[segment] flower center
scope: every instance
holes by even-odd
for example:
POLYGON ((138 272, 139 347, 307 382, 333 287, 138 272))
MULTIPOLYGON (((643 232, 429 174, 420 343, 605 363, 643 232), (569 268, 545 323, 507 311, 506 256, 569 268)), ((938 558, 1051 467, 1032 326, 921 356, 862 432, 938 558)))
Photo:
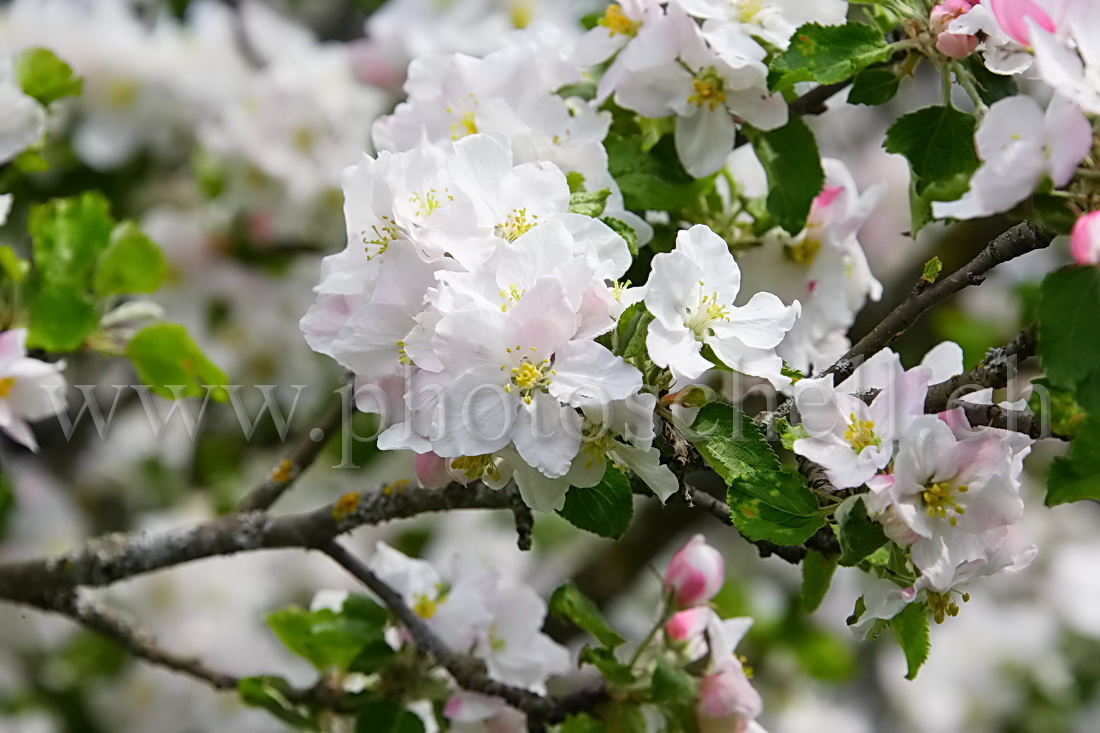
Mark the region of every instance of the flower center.
POLYGON ((850 412, 850 424, 844 435, 844 439, 850 444, 858 455, 865 449, 872 446, 877 447, 881 445, 881 439, 874 433, 875 421, 858 419, 854 412, 850 412))
POLYGON ((14 377, 5 377, 0 380, 0 398, 8 398, 14 386, 16 381, 14 377))
POLYGON ((411 363, 411 361, 405 349, 406 343, 402 340, 398 340, 396 343, 398 354, 398 360, 401 365, 407 365, 411 363))
MULTIPOLYGON (((427 218, 442 206, 443 202, 440 197, 436 189, 430 189, 425 193, 413 192, 409 200, 413 203, 417 205, 416 215, 421 218, 427 218)), ((443 190, 447 200, 453 200, 453 197, 448 194, 448 190, 443 190)))
POLYGON ((485 454, 476 456, 455 458, 451 461, 450 468, 464 474, 468 480, 475 480, 486 476, 495 481, 500 481, 499 469, 491 455, 485 454))
POLYGON ((742 0, 739 2, 734 1, 737 6, 737 16, 741 23, 751 24, 756 20, 756 16, 763 10, 767 0, 742 0))
POLYGON ((620 5, 616 4, 611 4, 607 9, 604 15, 598 22, 599 25, 608 29, 610 37, 618 34, 630 36, 635 35, 641 23, 630 18, 624 13, 620 5))
POLYGON ((526 289, 520 289, 516 284, 512 283, 507 289, 501 289, 498 296, 505 301, 501 306, 501 312, 507 312, 509 306, 518 303, 526 292, 526 289))
POLYGON ((467 135, 477 134, 479 131, 476 122, 476 114, 473 110, 469 110, 462 113, 457 123, 451 124, 452 135, 452 139, 456 140, 467 135))
POLYGON ((723 89, 724 81, 713 66, 704 70, 693 78, 693 93, 688 97, 688 101, 701 108, 706 104, 712 110, 717 109, 719 105, 726 103, 726 96, 723 89))
POLYGON ((969 487, 965 485, 954 487, 949 482, 937 482, 929 485, 920 495, 927 510, 927 515, 931 518, 948 519, 951 526, 957 526, 957 517, 965 514, 965 508, 959 505, 956 498, 953 494, 953 489, 961 494, 968 492, 969 487))
POLYGON ((815 237, 808 236, 798 243, 789 245, 786 249, 786 255, 794 262, 801 265, 808 265, 812 264, 822 247, 821 241, 815 237))
POLYGON ((384 215, 381 218, 381 225, 372 225, 371 230, 375 237, 369 238, 366 230, 361 230, 361 235, 368 261, 384 253, 392 241, 398 238, 398 229, 393 219, 384 215))
POLYGON ((130 79, 118 78, 110 81, 108 85, 106 94, 108 105, 120 110, 130 108, 136 101, 138 94, 138 86, 136 82, 130 79))
POLYGON ((423 619, 431 619, 436 613, 438 606, 437 602, 423 594, 415 596, 415 601, 412 607, 413 612, 423 619))
MULTIPOLYGON (((556 371, 550 368, 550 359, 543 359, 537 363, 532 362, 529 357, 523 356, 518 366, 510 368, 510 382, 504 385, 504 391, 511 394, 514 387, 518 389, 526 404, 531 404, 533 393, 537 391, 545 392, 552 383, 551 376, 556 375, 556 371)), ((514 349, 510 348, 506 349, 508 353, 517 353, 522 349, 518 344, 514 349)), ((501 365, 501 371, 508 369, 507 364, 501 365)), ((536 347, 531 347, 532 352, 538 351, 536 347)))
POLYGON ((513 242, 538 224, 538 214, 533 214, 529 216, 525 207, 520 209, 515 209, 505 218, 504 222, 495 226, 495 234, 508 241, 513 242))
POLYGON ((530 0, 523 0, 513 5, 510 12, 510 17, 513 27, 517 29, 523 29, 527 27, 533 19, 533 11, 531 5, 530 0))
POLYGON ((317 142, 315 133, 309 128, 304 126, 295 128, 292 132, 291 136, 291 140, 293 147, 303 153, 309 154, 314 148, 317 142))
MULTIPOLYGON (((691 313, 685 325, 695 334, 697 341, 703 341, 710 329, 711 324, 716 321, 729 321, 728 306, 718 302, 716 293, 712 292, 711 294, 704 294, 701 298, 697 307, 691 313)), ((698 281, 701 287, 705 286, 704 281, 698 281)))
MULTIPOLYGON (((942 624, 948 616, 954 617, 958 615, 960 609, 958 605, 953 599, 950 592, 944 593, 940 593, 929 590, 926 595, 929 608, 932 611, 934 620, 938 624, 942 624)), ((970 601, 970 595, 967 593, 962 593, 961 598, 964 603, 970 601)))

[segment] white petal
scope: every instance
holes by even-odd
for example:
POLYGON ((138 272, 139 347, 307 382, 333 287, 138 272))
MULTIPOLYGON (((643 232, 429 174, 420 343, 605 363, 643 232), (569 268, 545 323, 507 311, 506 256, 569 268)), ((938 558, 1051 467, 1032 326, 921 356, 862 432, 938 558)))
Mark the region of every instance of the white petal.
POLYGON ((681 162, 688 173, 697 178, 703 178, 721 170, 725 163, 726 158, 733 149, 736 135, 736 126, 730 113, 722 104, 715 109, 701 107, 691 115, 677 117, 674 136, 676 149, 681 162))
POLYGON ((594 341, 569 341, 557 350, 553 366, 554 373, 550 386, 550 392, 562 402, 577 407, 587 404, 607 404, 619 400, 624 400, 638 392, 642 385, 641 372, 594 341))

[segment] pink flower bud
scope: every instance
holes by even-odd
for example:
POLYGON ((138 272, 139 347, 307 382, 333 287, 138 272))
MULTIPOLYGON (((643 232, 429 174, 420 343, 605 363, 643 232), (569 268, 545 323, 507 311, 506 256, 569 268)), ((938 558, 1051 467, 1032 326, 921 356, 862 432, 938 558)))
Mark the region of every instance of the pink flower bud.
POLYGON ((430 489, 441 488, 451 482, 451 477, 447 470, 447 460, 430 451, 416 455, 414 459, 414 467, 417 480, 422 488, 430 489))
POLYGON ((990 0, 989 7, 1002 29, 1014 40, 1024 46, 1030 45, 1030 28, 1026 20, 1030 18, 1046 31, 1051 32, 1055 31, 1055 24, 1050 16, 1041 5, 1033 0, 990 0))
POLYGON ((947 30, 950 23, 957 18, 969 12, 973 6, 968 0, 949 0, 933 7, 930 17, 930 30, 937 35, 936 48, 947 57, 957 59, 964 58, 974 51, 979 43, 977 37, 971 35, 951 33, 947 30))
POLYGON ((749 721, 760 715, 763 709, 763 704, 760 695, 752 686, 739 663, 731 659, 729 663, 724 665, 716 672, 704 677, 699 686, 699 696, 696 706, 696 717, 699 730, 704 732, 735 731, 739 733, 745 730, 749 721))
POLYGON ((669 640, 680 643, 690 642, 701 637, 706 628, 711 612, 707 607, 695 607, 676 612, 665 625, 665 634, 669 640))
POLYGON ((674 601, 678 607, 689 607, 705 604, 716 595, 724 583, 724 561, 720 553, 706 543, 703 535, 697 534, 672 557, 664 580, 665 591, 672 593, 674 601))
POLYGON ((1071 251, 1076 262, 1081 265, 1093 265, 1100 264, 1100 211, 1092 211, 1078 218, 1073 227, 1071 235, 1071 251))

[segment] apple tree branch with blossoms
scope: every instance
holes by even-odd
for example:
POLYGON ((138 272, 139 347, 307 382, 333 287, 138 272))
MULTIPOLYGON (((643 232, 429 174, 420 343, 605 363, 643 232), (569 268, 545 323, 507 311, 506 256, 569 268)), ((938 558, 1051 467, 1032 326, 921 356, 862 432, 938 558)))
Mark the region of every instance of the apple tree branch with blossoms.
MULTIPOLYGON (((497 511, 510 514, 517 553, 540 555, 540 529, 554 521, 623 544, 641 526, 661 546, 698 518, 800 568, 802 614, 820 607, 839 568, 862 571, 862 592, 841 585, 855 637, 873 641, 889 628, 912 680, 927 660, 936 629, 1008 574, 1026 573, 1039 551, 1020 528, 1044 507, 1025 505, 1025 462, 1034 450, 1057 453, 1046 474, 1046 506, 1100 499, 1100 341, 1100 167, 1095 134, 1100 105, 1100 5, 1086 0, 820 0, 623 0, 619 3, 389 0, 366 17, 366 39, 321 41, 302 24, 259 2, 142 3, 17 0, 0 11, 0 237, 0 428, 6 438, 0 513, 19 517, 19 468, 37 460, 71 468, 74 487, 90 454, 121 412, 146 417, 157 442, 177 412, 192 442, 249 474, 224 491, 221 511, 171 529, 124 526, 35 552, 0 553, 0 601, 65 617, 145 661, 230 692, 293 729, 328 731, 761 731, 766 703, 738 646, 754 622, 717 602, 727 582, 726 559, 704 535, 692 533, 652 580, 642 571, 658 557, 633 548, 625 582, 650 585, 642 634, 619 629, 598 586, 564 579, 550 595, 466 551, 434 565, 373 535, 367 559, 345 534, 423 515, 497 511), (344 570, 362 589, 317 591, 310 604, 265 609, 270 635, 314 670, 305 686, 272 668, 239 674, 159 639, 101 590, 197 561, 274 549, 313 552, 344 570), (889 114, 881 147, 907 160, 910 247, 924 229, 988 241, 944 262, 932 256, 915 282, 875 277, 860 240, 889 190, 886 181, 861 190, 843 161, 820 154, 817 133, 842 103, 859 115, 889 114), (1018 261, 1046 263, 1021 331, 976 359, 954 340, 927 346, 906 366, 894 343, 1018 261), (238 374, 280 375, 297 360, 338 387, 310 425, 292 430, 257 381, 278 434, 276 463, 266 471, 206 425, 206 406, 231 406, 250 443, 264 413, 250 419, 238 374), (294 484, 331 458, 349 476, 363 450, 407 457, 409 477, 383 483, 362 471, 334 501, 310 503, 294 484), (225 341, 273 349, 262 370, 201 337, 233 312, 265 314, 274 324, 225 330, 225 341), (377 430, 369 450, 358 436, 366 421, 377 430), (98 392, 115 389, 105 417, 98 392)), ((172 482, 155 474, 140 480, 152 493, 172 482)))

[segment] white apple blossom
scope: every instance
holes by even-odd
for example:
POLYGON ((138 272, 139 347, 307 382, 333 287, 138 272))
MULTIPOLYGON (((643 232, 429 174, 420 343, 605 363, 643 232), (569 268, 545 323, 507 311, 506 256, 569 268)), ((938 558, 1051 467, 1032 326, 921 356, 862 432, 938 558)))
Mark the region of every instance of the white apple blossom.
POLYGON ((1006 211, 1032 194, 1044 178, 1049 178, 1057 188, 1066 185, 1073 177, 1077 166, 1092 146, 1091 125, 1076 105, 1063 96, 1056 94, 1045 113, 1033 98, 1021 95, 1000 100, 992 105, 975 136, 978 151, 982 164, 972 177, 969 190, 958 201, 933 202, 933 212, 936 218, 972 219, 1006 211))
POLYGON ((0 45, 0 114, 0 164, 6 163, 41 138, 45 130, 45 111, 36 100, 23 93, 14 77, 11 58, 0 45))
POLYGON ((741 272, 726 243, 705 225, 697 225, 678 233, 674 251, 654 256, 651 275, 645 289, 645 305, 654 317, 648 328, 646 344, 654 364, 671 369, 675 380, 695 380, 714 365, 701 352, 708 347, 723 365, 745 374, 765 378, 782 385, 787 379, 781 375, 782 361, 774 349, 792 327, 801 310, 798 302, 786 307, 773 293, 757 293, 743 306, 734 306, 741 284, 741 272))
POLYGON ((625 74, 632 71, 637 72, 674 61, 679 49, 677 32, 666 15, 661 0, 627 0, 621 3, 611 3, 595 26, 579 39, 573 53, 573 58, 580 66, 595 66, 613 58, 611 63, 601 76, 597 90, 596 101, 601 103, 611 95, 625 74))
POLYGON ((1038 75, 1050 86, 1090 114, 1100 114, 1100 7, 1093 3, 1079 3, 1058 27, 1068 29, 1069 33, 1055 34, 1055 28, 1042 26, 1033 19, 1027 19, 1038 75))
POLYGON ((814 199, 804 231, 793 237, 778 228, 769 233, 762 245, 741 250, 737 254, 737 260, 751 285, 743 290, 739 298, 742 302, 758 291, 772 292, 788 303, 800 301, 803 313, 777 349, 777 353, 793 368, 808 374, 815 363, 832 363, 849 347, 845 335, 868 299, 876 301, 882 296, 882 286, 871 272, 857 235, 881 198, 885 186, 876 185, 861 194, 845 165, 839 160, 827 158, 822 161, 826 176, 825 189, 814 199))
POLYGON ((859 382, 846 382, 834 389, 832 374, 820 378, 799 380, 794 386, 794 399, 808 437, 797 439, 793 445, 793 451, 823 466, 831 482, 838 488, 850 488, 862 485, 888 464, 893 457, 896 442, 901 439, 913 421, 924 413, 924 403, 930 372, 922 366, 903 372, 897 354, 889 353, 882 362, 889 375, 888 385, 868 404, 851 391, 859 382))
POLYGON ((788 108, 781 94, 769 92, 767 86, 766 50, 746 35, 716 48, 709 46, 696 23, 677 4, 670 5, 658 29, 678 48, 677 59, 636 70, 627 69, 621 80, 616 80, 614 98, 617 103, 646 117, 663 117, 676 114, 675 143, 679 157, 688 173, 696 177, 705 177, 720 170, 733 147, 737 123, 735 116, 765 131, 782 126, 788 120, 788 108))
POLYGON ((814 2, 805 2, 801 0, 672 0, 692 16, 705 21, 703 28, 706 34, 718 36, 734 31, 758 37, 779 49, 787 48, 791 36, 798 27, 804 24, 840 25, 846 21, 848 6, 847 0, 818 0, 814 2))
POLYGON ((27 333, 25 329, 13 329, 0 333, 0 429, 13 440, 33 450, 37 450, 37 442, 28 423, 51 417, 65 404, 63 391, 68 384, 61 374, 64 363, 49 363, 27 356, 25 344, 27 333))

